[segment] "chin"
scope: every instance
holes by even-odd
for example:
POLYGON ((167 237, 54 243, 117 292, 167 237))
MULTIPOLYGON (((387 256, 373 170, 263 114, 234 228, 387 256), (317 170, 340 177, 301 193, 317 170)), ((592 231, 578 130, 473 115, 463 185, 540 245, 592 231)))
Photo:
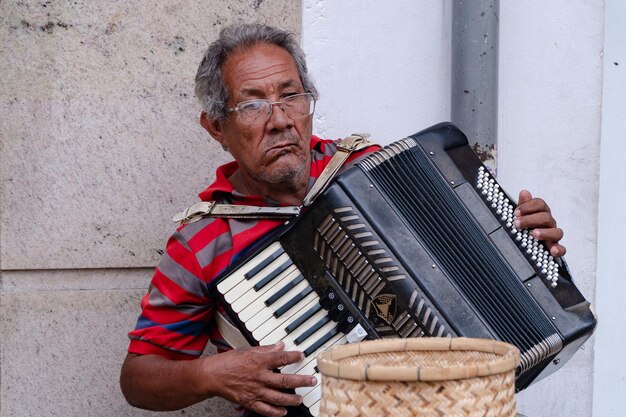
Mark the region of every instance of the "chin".
POLYGON ((302 161, 298 161, 297 163, 283 163, 277 162, 271 168, 259 174, 259 178, 265 182, 273 184, 297 182, 299 179, 306 166, 306 162, 302 161))

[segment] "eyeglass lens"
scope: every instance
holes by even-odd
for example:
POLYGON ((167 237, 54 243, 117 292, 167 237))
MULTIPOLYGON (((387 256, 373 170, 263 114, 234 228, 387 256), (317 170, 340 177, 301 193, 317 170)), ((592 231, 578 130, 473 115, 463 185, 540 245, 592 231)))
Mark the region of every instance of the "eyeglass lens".
POLYGON ((298 118, 308 116, 313 113, 315 104, 313 97, 310 93, 305 93, 286 97, 277 102, 272 102, 268 100, 261 99, 240 103, 237 107, 237 111, 240 115, 243 121, 250 123, 253 122, 265 121, 271 116, 274 105, 279 105, 282 111, 292 118, 298 118))

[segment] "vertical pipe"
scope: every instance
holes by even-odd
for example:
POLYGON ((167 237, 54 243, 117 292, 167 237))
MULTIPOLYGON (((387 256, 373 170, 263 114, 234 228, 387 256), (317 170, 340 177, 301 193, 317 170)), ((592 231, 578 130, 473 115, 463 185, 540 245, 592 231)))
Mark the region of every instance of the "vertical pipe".
POLYGON ((483 162, 495 172, 496 164, 496 156, 498 109, 498 56, 499 0, 453 0, 452 14, 451 81, 451 119, 467 136, 470 144, 483 162))

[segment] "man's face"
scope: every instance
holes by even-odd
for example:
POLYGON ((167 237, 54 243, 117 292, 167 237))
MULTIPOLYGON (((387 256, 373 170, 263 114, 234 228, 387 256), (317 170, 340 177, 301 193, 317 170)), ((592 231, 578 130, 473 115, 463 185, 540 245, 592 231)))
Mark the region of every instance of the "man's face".
MULTIPOLYGON (((312 132, 312 115, 300 118, 292 119, 283 112, 279 105, 274 105, 271 117, 267 121, 251 124, 243 122, 237 112, 231 112, 225 121, 220 122, 216 132, 209 130, 216 140, 228 149, 239 164, 241 176, 248 188, 258 188, 240 191, 259 192, 267 195, 266 189, 277 185, 281 186, 301 179, 308 180, 310 165, 309 143, 312 132)), ((256 99, 267 99, 274 102, 291 95, 305 92, 301 83, 294 60, 286 50, 276 46, 262 43, 235 52, 223 65, 222 72, 229 96, 227 107, 232 108, 244 101, 256 99)))

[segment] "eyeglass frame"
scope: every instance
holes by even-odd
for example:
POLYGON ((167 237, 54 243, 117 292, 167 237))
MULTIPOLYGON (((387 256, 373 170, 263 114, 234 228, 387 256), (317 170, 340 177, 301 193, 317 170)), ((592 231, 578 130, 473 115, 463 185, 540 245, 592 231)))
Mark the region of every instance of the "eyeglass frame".
MULTIPOLYGON (((280 100, 274 102, 268 99, 258 99, 246 100, 238 103, 234 107, 226 108, 227 114, 234 113, 239 113, 240 111, 239 107, 243 104, 255 102, 267 102, 269 105, 269 112, 265 121, 269 120, 273 113, 273 109, 274 105, 280 105, 281 110, 286 113, 284 108, 285 104, 283 100, 288 99, 295 97, 308 96, 313 103, 313 107, 309 113, 305 115, 299 116, 287 116, 293 118, 302 118, 307 117, 313 114, 315 110, 316 104, 316 99, 313 93, 307 92, 306 93, 292 94, 294 95, 287 96, 280 100)), ((309 107, 311 106, 311 102, 309 102, 309 107)))

